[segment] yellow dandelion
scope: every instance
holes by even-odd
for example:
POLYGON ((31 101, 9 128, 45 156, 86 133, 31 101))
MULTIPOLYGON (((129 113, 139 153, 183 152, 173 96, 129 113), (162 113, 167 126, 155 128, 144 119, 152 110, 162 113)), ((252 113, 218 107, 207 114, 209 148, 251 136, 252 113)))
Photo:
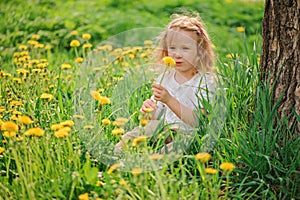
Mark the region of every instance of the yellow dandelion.
POLYGON ((79 47, 80 45, 80 41, 78 40, 73 40, 70 42, 70 46, 73 47, 79 47))
POLYGON ((121 185, 127 185, 128 181, 126 181, 122 179, 119 181, 120 186, 121 185))
POLYGON ((64 64, 61 65, 61 69, 69 69, 73 67, 69 64, 64 63, 64 64))
POLYGON ((5 131, 3 134, 4 137, 10 138, 16 136, 17 133, 13 131, 5 131))
POLYGON ((113 129, 112 132, 113 135, 120 135, 124 134, 125 130, 124 132, 124 129, 120 128, 115 128, 117 129, 113 129))
POLYGON ((112 174, 115 170, 119 168, 121 165, 120 163, 117 163, 111 166, 110 167, 108 171, 107 172, 108 174, 112 174))
POLYGON ((198 160, 202 163, 206 163, 211 159, 211 155, 209 153, 205 152, 199 152, 201 153, 197 153, 195 156, 196 159, 198 160))
POLYGON ((132 143, 132 146, 136 147, 139 143, 146 141, 147 137, 145 136, 140 136, 136 138, 135 137, 132 143))
POLYGON ((102 122, 104 125, 108 125, 112 123, 111 122, 109 119, 106 118, 102 120, 102 122))
POLYGON ((104 96, 101 96, 99 92, 93 91, 91 91, 91 94, 95 100, 96 100, 101 104, 99 105, 107 104, 111 103, 110 99, 104 96))
POLYGON ((151 40, 145 40, 144 43, 144 45, 152 45, 153 43, 153 41, 151 40))
POLYGON ((67 131, 65 132, 70 132, 71 130, 71 128, 67 126, 65 127, 64 127, 58 130, 67 131))
POLYGON ((135 176, 137 176, 143 172, 144 171, 140 168, 136 168, 132 169, 131 173, 135 176))
POLYGON ((36 46, 34 45, 38 44, 38 42, 34 40, 29 40, 28 43, 29 44, 33 46, 36 46))
POLYGON ((63 128, 63 125, 59 124, 54 124, 51 126, 51 130, 56 131, 63 128))
POLYGON ((84 59, 81 57, 77 57, 75 60, 75 62, 80 63, 82 63, 84 59))
POLYGON ((17 72, 17 74, 21 75, 25 75, 29 73, 29 71, 28 71, 23 68, 16 70, 17 72))
POLYGON ((163 158, 165 156, 162 154, 154 154, 149 156, 149 160, 159 160, 163 158))
POLYGON ((78 197, 79 200, 88 200, 89 198, 88 193, 83 193, 85 194, 80 194, 78 197))
POLYGON ((69 133, 67 131, 63 130, 59 130, 55 132, 54 135, 56 138, 61 138, 68 137, 69 133))
MULTIPOLYGON (((79 119, 83 119, 85 117, 82 115, 73 115, 74 118, 79 119)), ((50 87, 50 86, 49 85, 49 87, 50 87)))
POLYGON ((230 162, 225 162, 220 165, 220 169, 221 169, 225 172, 230 172, 234 170, 235 168, 234 164, 230 162))
POLYGON ((1 130, 5 131, 14 132, 18 132, 19 128, 17 124, 15 122, 9 121, 7 122, 3 122, 1 126, 1 130))
POLYGON ((84 49, 88 49, 92 47, 92 44, 88 43, 86 44, 85 44, 81 47, 84 49))
POLYGON ((46 51, 47 50, 49 50, 53 47, 52 46, 48 44, 48 45, 45 46, 46 51))
POLYGON ((128 119, 123 117, 120 117, 116 119, 115 120, 113 123, 114 126, 119 126, 117 127, 124 126, 129 120, 128 119))
MULTIPOLYGON (((19 50, 23 51, 27 50, 27 46, 25 45, 20 45, 19 48, 19 50)), ((19 56, 18 54, 17 58, 19 56)), ((15 55, 15 54, 14 53, 14 55, 15 55)), ((17 55, 17 54, 16 53, 16 55, 17 55)))
POLYGON ((146 119, 142 119, 141 118, 140 123, 142 126, 146 126, 148 124, 148 120, 146 119))
POLYGON ((96 182, 96 186, 98 186, 98 187, 105 184, 105 183, 99 180, 96 182))
POLYGON ((14 115, 9 118, 12 120, 17 121, 18 119, 17 115, 14 115))
POLYGON ((82 38, 86 40, 92 39, 91 38, 91 34, 87 33, 86 33, 82 35, 82 38))
POLYGON ((165 65, 170 66, 174 66, 176 63, 172 57, 167 56, 163 58, 163 61, 165 65))
POLYGON ((236 28, 238 32, 244 32, 245 30, 245 28, 241 26, 240 26, 236 28))
POLYGON ((217 170, 213 168, 205 168, 206 175, 207 174, 215 175, 217 172, 217 170))
POLYGON ((22 141, 24 138, 21 136, 17 137, 16 136, 16 141, 22 141))
POLYGON ((73 35, 77 35, 78 33, 78 31, 74 30, 73 31, 72 30, 70 34, 73 35))
POLYGON ((46 99, 50 100, 53 100, 54 98, 54 96, 52 94, 44 93, 39 97, 42 99, 48 100, 46 99))
POLYGON ((32 39, 36 40, 40 39, 40 35, 36 34, 34 34, 33 36, 32 34, 32 39))
POLYGON ((228 54, 227 53, 226 58, 231 59, 232 59, 234 55, 231 53, 232 54, 228 54))
POLYGON ((150 113, 154 111, 154 109, 152 108, 143 108, 143 111, 147 113, 150 113))
POLYGON ((90 125, 86 125, 85 124, 84 129, 90 130, 94 128, 94 126, 90 125))
POLYGON ((62 126, 70 126, 68 127, 74 126, 74 121, 70 120, 66 120, 60 123, 62 126))
POLYGON ((19 122, 26 125, 29 125, 35 122, 32 120, 30 120, 32 119, 28 116, 20 116, 18 119, 19 122))
POLYGON ((43 130, 40 128, 38 127, 34 127, 36 128, 31 128, 24 132, 24 135, 27 136, 38 136, 40 137, 44 135, 44 130, 43 130))
POLYGON ((0 147, 0 154, 2 154, 5 150, 3 147, 0 147))

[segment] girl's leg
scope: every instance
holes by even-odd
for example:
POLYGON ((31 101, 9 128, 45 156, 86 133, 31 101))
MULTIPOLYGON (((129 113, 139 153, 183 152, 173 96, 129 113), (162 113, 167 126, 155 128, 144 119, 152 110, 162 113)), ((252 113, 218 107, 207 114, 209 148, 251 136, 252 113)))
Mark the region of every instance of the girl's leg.
POLYGON ((122 146, 130 140, 140 136, 144 135, 148 137, 152 136, 155 131, 158 127, 161 121, 157 120, 152 120, 144 127, 136 127, 132 130, 126 133, 122 136, 120 141, 116 144, 114 151, 116 153, 120 152, 122 148, 122 146))

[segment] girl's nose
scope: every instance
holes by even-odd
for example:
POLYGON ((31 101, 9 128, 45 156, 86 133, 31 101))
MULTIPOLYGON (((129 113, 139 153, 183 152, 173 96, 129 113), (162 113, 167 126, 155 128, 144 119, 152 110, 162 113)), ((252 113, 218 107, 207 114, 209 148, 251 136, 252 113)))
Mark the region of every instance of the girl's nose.
POLYGON ((174 57, 179 58, 181 58, 182 57, 180 51, 179 52, 178 50, 174 52, 174 57))

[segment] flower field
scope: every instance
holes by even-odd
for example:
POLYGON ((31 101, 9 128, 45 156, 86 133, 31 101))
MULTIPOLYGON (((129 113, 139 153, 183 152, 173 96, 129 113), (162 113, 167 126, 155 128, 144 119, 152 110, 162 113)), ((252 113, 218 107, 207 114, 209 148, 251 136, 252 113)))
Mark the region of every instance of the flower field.
POLYGON ((266 86, 259 82, 259 66, 261 51, 261 24, 264 6, 262 1, 239 1, 221 0, 200 2, 191 0, 162 2, 155 0, 151 3, 141 0, 65 1, 67 2, 37 0, 31 1, 16 1, 0 1, 0 98, 0 199, 204 199, 296 199, 299 192, 299 138, 293 140, 286 121, 277 122, 276 129, 272 126, 276 118, 276 106, 271 105, 270 92, 266 86), (214 104, 206 105, 209 115, 201 117, 200 127, 185 152, 178 156, 161 154, 157 151, 164 141, 159 134, 155 142, 143 136, 137 138, 128 145, 129 154, 124 160, 113 152, 114 145, 119 141, 121 135, 136 126, 144 127, 148 122, 149 116, 140 114, 139 110, 143 101, 151 96, 151 86, 158 74, 164 71, 164 66, 153 67, 153 58, 157 42, 155 37, 169 21, 169 14, 190 10, 199 12, 207 26, 212 39, 217 57, 216 68, 220 91, 219 98, 214 104))

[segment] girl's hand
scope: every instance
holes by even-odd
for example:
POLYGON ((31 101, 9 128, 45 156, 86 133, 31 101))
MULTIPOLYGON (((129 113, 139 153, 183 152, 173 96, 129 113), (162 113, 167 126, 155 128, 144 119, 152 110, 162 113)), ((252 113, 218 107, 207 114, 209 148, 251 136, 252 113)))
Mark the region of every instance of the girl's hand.
POLYGON ((154 99, 163 103, 167 104, 168 102, 171 98, 172 97, 169 92, 165 88, 158 84, 152 84, 152 90, 154 97, 154 99))
POLYGON ((148 99, 144 101, 142 106, 140 110, 141 114, 142 112, 143 114, 148 113, 147 110, 148 109, 153 110, 149 113, 152 113, 156 111, 157 107, 156 103, 152 100, 150 99, 148 99))

